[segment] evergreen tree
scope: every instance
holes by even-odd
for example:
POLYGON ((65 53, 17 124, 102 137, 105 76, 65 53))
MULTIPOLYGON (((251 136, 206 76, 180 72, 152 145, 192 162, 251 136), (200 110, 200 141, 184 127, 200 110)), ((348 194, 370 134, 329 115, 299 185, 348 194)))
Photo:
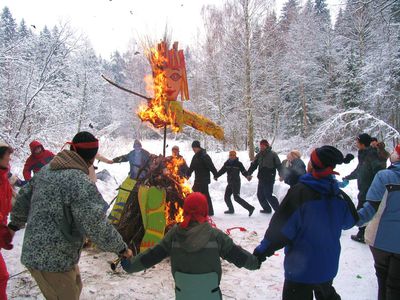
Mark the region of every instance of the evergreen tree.
POLYGON ((346 65, 346 69, 342 79, 343 84, 342 85, 341 97, 343 108, 346 110, 362 106, 361 105, 361 99, 362 85, 360 77, 360 63, 353 51, 351 51, 347 59, 346 65))
POLYGON ((16 37, 17 27, 17 25, 8 7, 4 7, 2 13, 0 17, 0 42, 2 46, 6 48, 7 46, 11 44, 16 37))

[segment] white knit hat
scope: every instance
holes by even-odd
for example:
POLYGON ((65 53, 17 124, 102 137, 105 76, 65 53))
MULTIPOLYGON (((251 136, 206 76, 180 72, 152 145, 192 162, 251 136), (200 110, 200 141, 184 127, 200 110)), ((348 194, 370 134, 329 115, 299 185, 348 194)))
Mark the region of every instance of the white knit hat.
POLYGON ((5 142, 1 140, 0 141, 0 147, 6 147, 10 149, 12 153, 13 149, 10 145, 5 142))

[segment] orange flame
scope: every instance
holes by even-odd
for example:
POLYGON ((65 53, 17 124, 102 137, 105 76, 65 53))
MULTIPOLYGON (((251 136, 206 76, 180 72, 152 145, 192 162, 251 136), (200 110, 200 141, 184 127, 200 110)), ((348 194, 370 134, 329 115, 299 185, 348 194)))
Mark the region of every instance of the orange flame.
MULTIPOLYGON (((191 193, 192 190, 188 182, 185 178, 181 176, 180 172, 180 168, 185 162, 182 157, 177 157, 173 156, 170 160, 166 162, 166 167, 168 171, 168 176, 175 184, 176 189, 179 193, 181 199, 185 199, 187 195, 191 193)), ((179 208, 178 199, 167 199, 169 200, 167 205, 166 212, 165 211, 167 221, 167 225, 175 223, 179 223, 183 221, 183 210, 181 206, 179 208), (177 212, 171 221, 170 211, 172 209, 168 206, 173 204, 176 212, 177 212)))
POLYGON ((152 98, 147 104, 140 105, 137 114, 142 121, 148 121, 156 128, 160 128, 166 125, 171 125, 171 130, 175 132, 179 132, 179 127, 175 125, 176 116, 172 111, 166 109, 167 99, 167 83, 164 65, 166 64, 167 60, 164 54, 165 48, 151 48, 149 56, 153 71, 153 75, 149 75, 145 77, 146 87, 147 94, 152 98))

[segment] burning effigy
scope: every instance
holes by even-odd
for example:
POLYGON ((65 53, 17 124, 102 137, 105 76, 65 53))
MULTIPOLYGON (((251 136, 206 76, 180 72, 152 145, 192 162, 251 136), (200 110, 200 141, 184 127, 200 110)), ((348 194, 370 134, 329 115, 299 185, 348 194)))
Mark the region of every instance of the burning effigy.
POLYGON ((134 253, 139 253, 157 244, 162 238, 169 227, 183 220, 183 202, 187 195, 192 191, 183 173, 179 170, 185 162, 182 157, 165 157, 165 147, 166 129, 170 128, 173 132, 181 132, 185 124, 220 140, 224 139, 224 133, 222 128, 210 120, 193 112, 188 111, 183 108, 182 102, 189 100, 189 93, 184 55, 183 50, 178 50, 178 42, 174 43, 170 50, 166 42, 162 42, 148 51, 147 56, 151 66, 152 74, 145 77, 149 96, 144 96, 121 87, 104 77, 108 81, 119 88, 146 99, 146 104, 140 105, 137 115, 144 122, 149 122, 150 126, 157 128, 164 128, 164 156, 151 155, 149 161, 142 168, 146 175, 137 177, 133 179, 128 176, 121 185, 114 205, 109 217, 110 222, 115 226, 134 253), (177 101, 180 93, 182 101, 177 101))

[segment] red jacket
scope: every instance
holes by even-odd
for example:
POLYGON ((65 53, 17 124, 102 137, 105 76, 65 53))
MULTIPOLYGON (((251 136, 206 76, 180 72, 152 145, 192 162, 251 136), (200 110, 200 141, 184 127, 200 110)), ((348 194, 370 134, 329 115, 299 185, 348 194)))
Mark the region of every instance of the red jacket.
POLYGON ((7 219, 8 215, 11 210, 12 206, 11 202, 12 196, 12 189, 8 179, 9 168, 6 169, 0 168, 0 225, 2 224, 6 225, 7 223, 7 219))
POLYGON ((32 154, 30 155, 25 163, 23 171, 23 175, 25 179, 25 180, 29 181, 31 178, 31 174, 32 170, 35 173, 39 172, 41 168, 47 164, 53 159, 54 155, 51 151, 47 150, 45 150, 43 146, 40 142, 36 141, 32 141, 29 146, 30 146, 31 152, 32 154), (41 147, 43 151, 39 154, 34 154, 33 152, 36 147, 41 147))

